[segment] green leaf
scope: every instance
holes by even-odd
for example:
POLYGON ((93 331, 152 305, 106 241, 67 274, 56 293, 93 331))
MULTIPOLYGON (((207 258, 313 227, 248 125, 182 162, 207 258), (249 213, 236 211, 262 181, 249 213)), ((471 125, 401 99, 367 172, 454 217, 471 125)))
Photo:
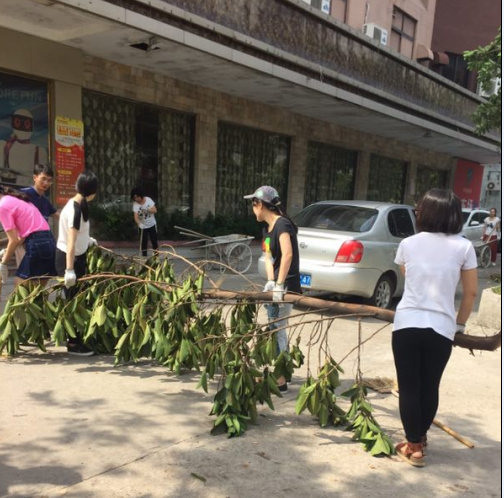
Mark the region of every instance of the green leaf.
POLYGON ((207 393, 208 393, 207 378, 207 376, 206 369, 204 369, 201 376, 197 386, 197 388, 203 388, 203 390, 207 393))

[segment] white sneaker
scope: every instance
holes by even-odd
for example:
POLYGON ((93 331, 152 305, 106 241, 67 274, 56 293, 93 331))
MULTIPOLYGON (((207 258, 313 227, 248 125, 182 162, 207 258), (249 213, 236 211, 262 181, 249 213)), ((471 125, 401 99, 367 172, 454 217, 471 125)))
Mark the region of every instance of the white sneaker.
POLYGON ((492 261, 491 266, 495 266, 494 267, 497 265, 495 264, 497 263, 493 262, 492 261))

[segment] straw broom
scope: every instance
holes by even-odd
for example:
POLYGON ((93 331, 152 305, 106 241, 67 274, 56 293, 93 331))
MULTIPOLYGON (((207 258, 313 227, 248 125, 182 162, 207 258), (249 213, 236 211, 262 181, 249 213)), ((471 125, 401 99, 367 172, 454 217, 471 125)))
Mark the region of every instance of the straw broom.
MULTIPOLYGON (((363 381, 364 386, 383 394, 392 394, 396 397, 399 398, 398 386, 396 380, 386 377, 376 377, 374 378, 364 378, 363 381)), ((471 449, 474 448, 474 444, 437 419, 434 419, 433 424, 441 429, 471 449)))

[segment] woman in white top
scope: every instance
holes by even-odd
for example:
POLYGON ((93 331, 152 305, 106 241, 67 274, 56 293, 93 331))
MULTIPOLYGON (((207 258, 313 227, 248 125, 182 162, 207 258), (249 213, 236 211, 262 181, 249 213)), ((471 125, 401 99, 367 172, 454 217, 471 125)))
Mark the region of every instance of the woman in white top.
MULTIPOLYGON (((95 197, 98 187, 98 179, 92 171, 86 170, 78 176, 76 184, 77 194, 69 200, 60 213, 59 222, 59 230, 56 253, 56 268, 59 275, 64 277, 66 299, 73 299, 79 290, 75 287, 77 279, 87 274, 87 258, 86 253, 89 246, 96 245, 96 240, 90 237, 89 211, 88 204, 95 197)), ((69 354, 80 356, 90 356, 95 354, 83 344, 82 337, 78 336, 68 341, 67 347, 69 354)))
POLYGON ((152 246, 154 253, 158 250, 157 227, 155 213, 157 213, 157 209, 154 202, 151 198, 144 195, 143 191, 139 188, 133 188, 131 192, 131 198, 134 202, 133 205, 134 219, 140 230, 140 241, 142 256, 147 257, 147 250, 148 238, 150 237, 152 246))
POLYGON ((417 234, 402 240, 395 259, 405 277, 405 290, 395 315, 392 338, 392 345, 400 394, 399 403, 400 413, 407 441, 396 446, 397 454, 413 466, 425 466, 423 452, 427 442, 427 432, 434 419, 438 406, 439 386, 443 372, 451 354, 455 333, 463 333, 477 293, 477 261, 475 251, 471 243, 460 235, 463 223, 460 199, 451 190, 433 189, 426 193, 419 202, 417 216, 417 234), (463 293, 459 310, 456 314, 454 301, 457 285, 461 280, 463 293))
POLYGON ((501 237, 501 220, 496 215, 496 208, 491 208, 489 217, 485 218, 484 223, 483 233, 481 239, 489 245, 491 250, 491 260, 492 266, 496 266, 498 239, 499 241, 501 237))

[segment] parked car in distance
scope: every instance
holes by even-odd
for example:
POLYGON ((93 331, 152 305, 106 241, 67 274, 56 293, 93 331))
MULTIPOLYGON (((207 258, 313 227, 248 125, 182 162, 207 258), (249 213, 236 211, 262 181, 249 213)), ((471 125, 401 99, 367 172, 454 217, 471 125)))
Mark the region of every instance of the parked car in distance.
MULTIPOLYGON (((308 206, 295 216, 294 220, 299 228, 298 237, 300 260, 301 286, 306 290, 327 291, 342 295, 362 296, 369 305, 384 308, 390 308, 394 296, 402 295, 404 287, 404 279, 398 266, 393 262, 401 240, 415 233, 415 221, 414 210, 411 206, 379 202, 350 200, 348 201, 323 201, 308 206)), ((264 257, 260 257, 258 265, 259 273, 265 277, 264 257)))
POLYGON ((482 209, 470 209, 464 208, 462 211, 464 223, 462 233, 462 235, 472 242, 476 241, 480 241, 483 231, 483 227, 485 218, 489 216, 489 211, 482 209))

